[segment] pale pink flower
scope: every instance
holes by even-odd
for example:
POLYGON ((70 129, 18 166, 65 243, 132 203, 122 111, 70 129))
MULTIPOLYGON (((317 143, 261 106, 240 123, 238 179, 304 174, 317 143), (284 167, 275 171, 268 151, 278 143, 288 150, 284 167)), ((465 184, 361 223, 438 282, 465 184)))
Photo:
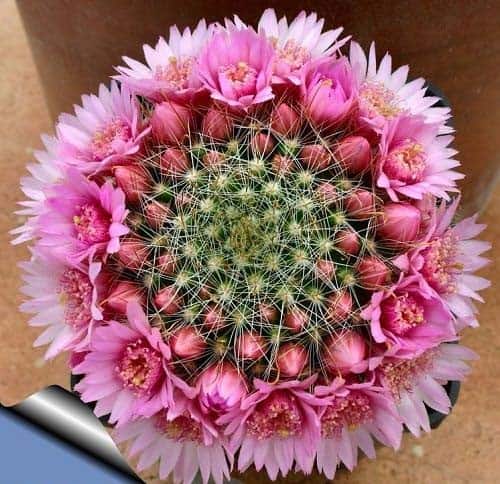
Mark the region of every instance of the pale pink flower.
POLYGON ((18 203, 22 208, 14 212, 21 217, 27 217, 27 220, 20 226, 9 232, 16 237, 12 242, 14 244, 20 244, 28 241, 35 237, 38 217, 43 210, 45 202, 47 197, 46 193, 48 188, 60 181, 63 175, 60 165, 57 160, 57 155, 59 148, 59 141, 54 137, 45 135, 41 138, 46 150, 38 150, 34 152, 34 156, 37 162, 28 164, 27 169, 31 175, 21 178, 21 190, 28 199, 18 203))
POLYGON ((413 359, 385 358, 384 363, 376 369, 378 380, 391 393, 402 421, 412 434, 419 436, 422 428, 426 433, 430 431, 429 415, 426 406, 430 407, 444 414, 448 414, 451 408, 451 403, 448 395, 443 387, 448 381, 463 381, 470 370, 464 360, 472 360, 477 359, 477 355, 469 349, 457 344, 446 343, 429 350, 413 359))
POLYGON ((300 71, 307 62, 314 59, 330 56, 349 40, 349 37, 338 39, 343 30, 343 27, 323 32, 324 19, 318 19, 316 12, 308 15, 303 10, 289 25, 285 16, 278 20, 274 9, 269 8, 265 10, 258 23, 258 33, 264 33, 273 44, 276 50, 276 56, 274 70, 273 82, 281 83, 287 80, 298 86, 301 82, 300 71))
POLYGON ((98 95, 82 95, 82 106, 75 105, 75 116, 65 113, 60 115, 56 129, 57 135, 60 142, 59 146, 58 155, 62 162, 74 167, 86 174, 93 174, 106 170, 114 164, 123 164, 139 151, 142 140, 151 129, 144 125, 137 101, 125 87, 119 88, 117 83, 112 81, 110 88, 100 84, 98 95))
POLYGON ((131 457, 138 456, 137 470, 142 471, 159 461, 159 478, 163 480, 172 477, 175 484, 186 484, 194 482, 196 475, 200 471, 202 482, 206 484, 211 478, 217 484, 222 484, 226 479, 230 479, 230 462, 232 466, 232 456, 226 456, 224 439, 201 411, 196 407, 195 403, 178 394, 175 398, 175 406, 169 409, 160 411, 150 418, 142 419, 127 423, 114 431, 114 438, 119 443, 126 441, 132 442, 128 452, 131 457))
POLYGON ((119 80, 133 92, 156 102, 160 102, 167 99, 173 99, 179 102, 191 101, 194 96, 200 94, 205 90, 199 78, 197 70, 197 58, 202 48, 211 37, 213 32, 213 25, 207 25, 205 20, 201 20, 193 31, 186 27, 181 34, 177 26, 170 27, 170 34, 168 42, 161 36, 155 47, 144 44, 143 48, 146 64, 137 61, 129 57, 122 57, 127 66, 116 67, 119 74, 115 78, 119 80))
POLYGON ((453 169, 461 164, 452 157, 458 152, 448 146, 453 140, 452 136, 438 136, 438 125, 425 123, 423 116, 401 116, 392 119, 386 123, 382 131, 379 148, 380 153, 376 169, 376 182, 378 187, 384 188, 393 201, 398 201, 400 195, 419 200, 429 193, 438 197, 449 199, 448 192, 457 192, 456 181, 464 177, 453 169))
POLYGON ((271 87, 271 81, 274 56, 274 49, 264 36, 256 33, 253 29, 248 28, 240 30, 233 29, 229 31, 219 30, 207 44, 199 59, 199 74, 205 86, 209 89, 214 100, 223 102, 234 108, 246 110, 251 106, 268 101, 274 97, 271 87))
POLYGON ((380 128, 389 120, 402 114, 421 115, 425 118, 425 123, 438 124, 440 134, 449 133, 454 130, 444 123, 451 117, 450 108, 433 106, 441 99, 433 96, 426 96, 425 80, 420 78, 407 82, 409 69, 407 65, 392 71, 392 58, 387 52, 377 67, 375 44, 371 44, 368 57, 358 43, 351 41, 349 55, 355 80, 359 88, 359 102, 360 116, 370 125, 376 128, 380 128))
POLYGON ((418 354, 443 342, 455 340, 457 335, 453 325, 451 314, 444 305, 440 297, 433 291, 423 289, 419 284, 418 275, 408 277, 401 277, 399 281, 391 287, 384 290, 373 293, 369 304, 361 313, 361 317, 369 322, 372 336, 377 343, 385 343, 396 355, 409 357, 418 354))
POLYGON ((307 113, 313 123, 319 127, 326 127, 341 123, 348 118, 355 106, 357 95, 357 88, 352 76, 351 68, 346 58, 328 58, 310 62, 302 71, 302 78, 301 95, 307 113))
POLYGON ((128 213, 125 207, 125 196, 121 188, 113 188, 111 182, 107 182, 100 188, 95 182, 91 182, 76 170, 70 169, 67 173, 66 179, 53 187, 45 203, 45 209, 38 219, 37 230, 41 237, 40 244, 48 248, 62 260, 68 260, 72 262, 78 262, 92 254, 103 255, 117 252, 120 247, 120 237, 128 233, 129 229, 123 224, 128 213))
POLYGON ((167 365, 171 358, 171 351, 164 342, 158 329, 150 326, 140 305, 132 302, 128 304, 127 313, 128 324, 111 321, 106 325, 95 329, 89 351, 82 362, 72 369, 74 374, 84 374, 83 378, 75 387, 84 402, 96 402, 95 413, 98 417, 110 413, 109 423, 121 425, 139 416, 150 416, 173 403, 174 384, 187 391, 187 386, 170 372, 167 365))
POLYGON ((99 277, 102 264, 98 262, 82 263, 77 266, 69 266, 54 258, 46 251, 34 248, 32 252, 31 260, 20 264, 24 272, 23 277, 24 285, 21 290, 29 299, 20 306, 21 311, 34 314, 29 321, 30 326, 41 327, 46 327, 43 333, 36 339, 34 346, 49 345, 45 355, 45 359, 50 359, 65 351, 80 351, 88 345, 93 329, 104 318, 99 306, 106 288, 99 277))
POLYGON ((337 466, 341 462, 351 471, 357 463, 358 447, 370 458, 375 458, 375 450, 373 438, 397 450, 400 446, 402 434, 402 425, 394 404, 389 393, 379 386, 374 385, 373 379, 362 383, 349 383, 341 378, 336 378, 329 386, 317 386, 314 394, 322 400, 322 405, 318 407, 321 430, 321 438, 318 444, 316 460, 318 469, 329 479, 334 479, 337 466))
POLYGON ((283 477, 292 469, 294 462, 301 471, 309 474, 312 470, 315 450, 320 434, 318 417, 313 407, 317 400, 307 390, 314 382, 315 376, 303 381, 290 381, 271 384, 255 378, 254 382, 255 392, 244 399, 240 407, 221 417, 217 423, 227 424, 225 433, 230 437, 230 449, 235 450, 241 446, 239 451, 238 468, 242 472, 253 464, 257 470, 264 468, 273 481, 281 470, 283 477))
POLYGON ((444 202, 436 209, 423 239, 415 248, 397 258, 394 262, 401 269, 408 273, 421 275, 425 287, 430 288, 438 293, 456 318, 457 330, 461 330, 464 326, 477 326, 476 309, 472 301, 484 301, 477 292, 490 286, 490 282, 484 278, 474 275, 474 272, 488 264, 489 260, 481 255, 492 247, 489 242, 475 240, 476 236, 484 230, 485 225, 476 223, 477 215, 465 219, 459 222, 454 226, 450 226, 452 220, 455 215, 459 202, 458 196, 448 207, 444 202))

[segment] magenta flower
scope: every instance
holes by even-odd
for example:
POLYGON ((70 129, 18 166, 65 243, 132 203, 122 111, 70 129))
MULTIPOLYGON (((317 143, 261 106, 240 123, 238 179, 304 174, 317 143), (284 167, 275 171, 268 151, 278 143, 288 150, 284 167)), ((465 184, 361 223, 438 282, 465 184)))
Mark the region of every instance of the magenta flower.
POLYGON ((113 188, 111 182, 107 182, 100 187, 94 182, 88 180, 76 170, 70 169, 64 182, 53 187, 45 204, 45 210, 39 218, 37 230, 41 233, 41 245, 47 247, 62 260, 67 260, 73 263, 77 263, 92 254, 103 255, 117 252, 120 247, 120 237, 128 233, 128 229, 124 222, 128 212, 125 206, 125 196, 122 190, 118 188, 113 188))
POLYGON ((77 266, 69 266, 52 257, 47 252, 40 249, 32 249, 32 259, 19 265, 26 272, 23 276, 24 284, 21 291, 31 299, 23 303, 20 307, 22 311, 35 314, 30 320, 29 324, 36 327, 46 327, 45 331, 36 339, 34 346, 49 345, 45 355, 45 359, 50 359, 65 351, 81 351, 88 345, 93 329, 103 318, 99 305, 105 291, 104 281, 100 280, 99 275, 102 264, 98 262, 82 263, 77 266))
POLYGON ((439 294, 456 318, 457 330, 461 330, 464 326, 478 326, 476 316, 477 310, 474 306, 473 301, 484 301, 477 291, 487 288, 491 283, 486 279, 472 274, 488 264, 489 260, 481 255, 492 246, 489 242, 474 240, 476 236, 484 230, 485 225, 475 223, 478 215, 462 220, 451 228, 450 223, 455 215, 459 202, 458 197, 447 208, 444 201, 439 208, 434 211, 434 215, 422 242, 415 248, 395 260, 396 265, 406 272, 413 274, 419 274, 423 279, 424 287, 439 294))
POLYGON ((419 285, 417 276, 402 278, 393 286, 387 289, 373 293, 369 305, 361 312, 361 317, 369 322, 372 335, 376 343, 385 343, 394 353, 402 357, 405 355, 409 357, 420 353, 445 341, 450 341, 456 339, 456 333, 452 321, 452 316, 438 296, 432 291, 426 291, 419 285))
POLYGON ((353 80, 350 66, 346 58, 342 57, 338 59, 334 58, 321 59, 311 62, 303 69, 301 90, 303 102, 312 122, 319 127, 326 127, 340 123, 346 120, 355 106, 357 94, 356 86, 353 80))
POLYGON ((142 140, 151 129, 143 124, 138 103, 126 87, 119 88, 117 83, 113 81, 110 89, 101 83, 98 96, 92 95, 82 95, 82 106, 75 106, 75 115, 62 114, 56 127, 57 135, 60 142, 58 157, 69 166, 73 166, 83 173, 88 174, 94 174, 106 170, 112 165, 125 163, 140 150, 142 140))
POLYGON ((274 50, 272 46, 263 35, 258 35, 251 27, 240 30, 218 31, 207 44, 200 56, 199 63, 199 74, 205 86, 209 89, 214 100, 223 102, 234 108, 248 110, 250 106, 262 103, 274 97, 271 87, 271 81, 274 58, 274 50))
POLYGON ((193 31, 187 28, 181 33, 176 25, 170 28, 170 34, 168 42, 161 36, 154 48, 148 45, 143 46, 144 55, 146 60, 146 65, 128 57, 122 57, 127 66, 116 67, 120 75, 114 76, 133 92, 156 102, 173 99, 179 102, 191 101, 194 96, 205 91, 197 71, 197 58, 201 50, 213 34, 213 25, 207 27, 206 20, 201 20, 193 31))
POLYGON ((341 378, 336 378, 329 386, 317 386, 314 394, 322 400, 322 404, 318 409, 322 437, 318 444, 316 459, 318 470, 324 473, 329 480, 334 478, 337 466, 341 461, 350 471, 356 466, 359 447, 369 458, 375 458, 375 450, 373 438, 397 450, 400 446, 402 434, 402 425, 395 406, 389 394, 382 387, 374 385, 373 380, 362 383, 349 383, 341 378))
POLYGON ((445 124, 451 116, 449 107, 438 107, 434 106, 440 99, 436 97, 426 96, 427 87, 424 79, 420 78, 407 82, 409 67, 404 65, 392 72, 392 58, 387 52, 377 67, 375 44, 371 44, 368 57, 357 42, 351 41, 349 57, 356 83, 359 87, 359 107, 361 119, 373 128, 382 128, 387 121, 403 114, 422 115, 426 123, 439 125, 439 134, 451 133, 453 129, 445 124))
POLYGON ((240 407, 219 418, 219 424, 227 424, 226 435, 230 435, 230 445, 234 450, 241 446, 239 451, 238 468, 242 472, 254 463, 257 471, 264 467, 272 480, 276 479, 279 471, 285 476, 296 461, 298 469, 306 473, 311 473, 317 442, 320 436, 318 418, 313 407, 317 400, 305 390, 316 380, 314 376, 301 382, 294 380, 271 384, 255 378, 254 382, 255 392, 244 399, 240 407))
POLYGON ((445 414, 450 413, 451 403, 443 385, 449 381, 462 381, 471 370, 464 361, 477 359, 477 355, 472 351, 460 345, 446 343, 431 349, 412 359, 385 358, 383 364, 376 369, 378 380, 392 395, 403 423, 416 436, 420 436, 420 430, 430 431, 429 417, 425 405, 445 414))
POLYGON ((170 349, 164 342, 158 329, 150 327, 141 306, 136 303, 129 303, 127 311, 128 325, 111 320, 108 325, 97 328, 94 332, 90 349, 84 360, 73 369, 73 373, 85 375, 75 388, 84 402, 96 401, 95 414, 101 416, 111 413, 109 421, 121 425, 139 416, 150 416, 164 408, 168 408, 172 401, 174 382, 179 382, 166 367, 171 357, 170 349))
POLYGON ((175 400, 175 409, 163 410, 149 418, 142 418, 136 421, 127 423, 115 430, 114 437, 117 442, 131 441, 131 445, 128 452, 130 457, 138 457, 138 470, 143 471, 159 461, 159 476, 162 480, 172 476, 175 483, 192 483, 199 470, 204 484, 211 479, 217 484, 222 484, 225 480, 230 478, 228 460, 224 446, 226 441, 218 434, 218 430, 212 425, 196 407, 193 402, 181 396, 177 396, 175 400))
POLYGON ((274 68, 273 82, 281 83, 287 81, 297 85, 301 84, 301 70, 304 65, 311 60, 331 56, 343 45, 348 41, 349 37, 337 40, 343 30, 343 27, 323 32, 324 19, 318 19, 316 12, 307 15, 303 10, 289 25, 285 16, 278 21, 275 10, 270 8, 265 10, 258 23, 258 32, 265 34, 275 47, 276 51, 276 58, 274 68))
POLYGON ((43 211, 45 202, 47 197, 46 193, 52 185, 60 181, 63 175, 60 164, 57 160, 57 155, 59 148, 59 143, 57 139, 51 136, 43 135, 42 140, 45 147, 44 151, 40 150, 34 151, 34 156, 38 162, 29 164, 27 168, 31 176, 26 176, 21 179, 21 190, 28 199, 18 203, 22 208, 14 213, 17 215, 27 218, 26 222, 20 226, 9 232, 16 237, 11 243, 18 244, 29 241, 37 235, 36 231, 38 218, 43 211))
POLYGON ((447 192, 457 192, 456 181, 464 177, 453 169, 461 164, 452 158, 457 152, 447 146, 453 141, 453 136, 438 136, 438 125, 425 124, 423 116, 400 116, 387 122, 382 131, 379 149, 380 153, 376 173, 376 185, 385 189, 392 200, 397 202, 400 195, 419 200, 429 193, 441 198, 449 199, 447 192))

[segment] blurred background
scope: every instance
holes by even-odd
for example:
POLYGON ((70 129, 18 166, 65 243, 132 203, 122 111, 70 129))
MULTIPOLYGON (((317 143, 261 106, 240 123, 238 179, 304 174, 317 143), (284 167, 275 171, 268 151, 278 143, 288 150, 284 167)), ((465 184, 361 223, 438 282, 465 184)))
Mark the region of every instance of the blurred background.
MULTIPOLYGON (((41 147, 40 133, 53 131, 53 123, 59 112, 70 110, 82 93, 91 92, 112 73, 123 54, 142 59, 141 44, 155 42, 158 35, 168 35, 168 26, 177 23, 180 27, 193 26, 201 16, 213 21, 236 12, 247 22, 255 22, 264 8, 271 6, 292 19, 300 9, 316 11, 326 19, 327 29, 341 25, 365 47, 375 38, 379 56, 389 49, 396 66, 409 62, 412 77, 424 76, 445 94, 452 106, 457 134, 455 145, 467 176, 462 185, 464 193, 463 215, 481 211, 481 221, 490 224, 483 237, 495 244, 500 235, 500 187, 497 181, 500 171, 500 43, 500 2, 496 0, 350 1, 304 0, 291 6, 287 0, 246 2, 183 0, 181 12, 178 3, 166 0, 43 0, 0 0, 0 164, 0 194, 3 202, 0 214, 0 243, 2 258, 0 268, 0 401, 11 405, 48 384, 70 385, 64 356, 44 364, 41 350, 31 349, 37 332, 26 325, 27 317, 18 311, 20 278, 16 263, 28 256, 27 248, 10 246, 8 231, 20 223, 13 211, 22 196, 17 184, 33 151, 41 147)), ((498 482, 500 464, 495 464, 500 442, 500 423, 498 410, 500 361, 500 298, 494 288, 483 292, 487 303, 481 307, 481 329, 466 332, 463 341, 481 355, 469 380, 463 385, 457 406, 439 429, 418 440, 406 435, 400 454, 382 448, 375 463, 364 459, 353 474, 339 473, 337 482, 382 483, 390 482, 453 483, 498 482)), ((488 256, 494 261, 482 274, 498 285, 500 278, 494 264, 500 257, 500 246, 498 242, 488 256)), ((285 482, 326 482, 322 479, 296 475, 285 482)), ((266 478, 256 475, 245 476, 245 483, 267 482, 266 478)))

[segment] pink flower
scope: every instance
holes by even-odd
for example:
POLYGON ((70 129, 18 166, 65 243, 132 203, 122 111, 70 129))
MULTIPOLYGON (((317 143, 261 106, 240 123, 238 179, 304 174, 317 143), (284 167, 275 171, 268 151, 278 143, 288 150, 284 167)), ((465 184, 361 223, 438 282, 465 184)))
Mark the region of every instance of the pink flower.
POLYGON ((242 399, 246 397, 247 393, 247 386, 244 377, 237 368, 227 361, 220 364, 214 364, 202 372, 198 379, 197 384, 199 390, 198 397, 201 407, 207 412, 213 412, 220 415, 240 406, 242 399))
POLYGON ((199 74, 204 84, 210 91, 213 99, 227 104, 232 107, 247 110, 251 105, 259 104, 272 99, 274 95, 270 86, 274 56, 272 45, 261 35, 256 34, 251 28, 239 30, 218 31, 208 43, 200 56, 199 63, 199 74))
POLYGON ((120 247, 120 237, 127 234, 130 230, 123 224, 128 213, 125 207, 125 197, 123 191, 113 187, 110 181, 100 187, 95 183, 88 180, 76 170, 70 169, 67 173, 67 177, 61 184, 55 185, 45 203, 45 210, 39 218, 38 223, 38 230, 41 235, 40 245, 47 247, 62 260, 67 260, 73 263, 77 263, 92 254, 103 255, 117 252, 120 247))
POLYGON ((319 127, 326 127, 339 124, 347 119, 355 105, 357 92, 349 64, 344 57, 338 59, 326 58, 309 63, 303 70, 301 92, 304 105, 312 122, 319 127))
POLYGON ((472 301, 484 301, 476 292, 489 287, 490 282, 482 277, 475 276, 474 272, 487 265, 489 261, 481 255, 491 247, 491 243, 474 239, 486 226, 476 223, 477 215, 465 219, 457 223, 453 228, 449 226, 455 214, 459 203, 458 197, 447 207, 444 202, 435 210, 431 221, 421 243, 415 248, 395 259, 395 264, 404 271, 411 274, 419 274, 426 289, 437 292, 457 319, 456 323, 457 331, 468 325, 477 327, 476 310, 472 301))
POLYGON ((99 307, 105 287, 99 277, 102 263, 98 262, 82 263, 77 266, 69 266, 52 257, 48 252, 35 247, 32 251, 32 259, 19 265, 26 272, 23 276, 24 284, 22 292, 31 299, 22 304, 20 309, 25 312, 35 314, 30 320, 29 324, 36 327, 41 326, 46 328, 33 344, 37 346, 50 344, 45 355, 45 359, 50 359, 64 351, 82 350, 89 343, 92 330, 104 317, 99 307))
POLYGON ((451 116, 449 107, 434 107, 440 98, 426 96, 425 80, 420 78, 407 82, 409 67, 405 66, 399 68, 392 72, 392 59, 389 54, 385 54, 378 67, 376 58, 375 43, 371 44, 368 58, 358 43, 351 41, 349 57, 352 67, 354 78, 359 87, 359 101, 360 115, 371 127, 380 128, 389 120, 402 114, 422 115, 426 123, 439 125, 439 134, 450 133, 454 129, 444 124, 451 116))
POLYGON ((315 395, 322 399, 322 405, 318 407, 321 430, 321 438, 318 444, 316 460, 319 471, 324 473, 329 480, 334 478, 337 466, 340 460, 350 471, 356 466, 359 447, 369 458, 375 458, 375 450, 373 438, 396 449, 400 446, 402 434, 402 426, 394 404, 390 396, 382 387, 374 385, 373 380, 362 383, 348 383, 337 377, 329 386, 316 386, 315 395))
POLYGON ((393 244, 414 242, 420 230, 422 216, 420 210, 416 207, 407 203, 386 203, 383 208, 382 213, 378 218, 378 224, 376 228, 377 235, 382 241, 388 245, 393 244))
POLYGON ((99 327, 94 331, 89 352, 81 363, 73 369, 73 373, 85 375, 75 387, 84 402, 96 401, 95 414, 101 416, 110 413, 109 422, 119 426, 139 416, 150 416, 172 404, 173 383, 181 381, 169 372, 167 364, 171 357, 170 351, 157 328, 151 328, 140 305, 136 303, 129 303, 127 311, 128 325, 111 320, 108 325, 99 327))
POLYGON ((18 203, 22 208, 14 213, 22 217, 28 217, 26 221, 20 226, 12 230, 10 233, 17 237, 11 242, 17 245, 28 241, 37 235, 37 223, 39 215, 44 211, 45 204, 48 189, 54 184, 60 181, 63 176, 60 164, 57 160, 59 148, 59 143, 56 138, 44 135, 42 141, 45 147, 44 151, 40 150, 34 151, 34 156, 37 162, 26 165, 30 175, 21 178, 21 190, 28 199, 18 203))
POLYGON ((460 345, 446 343, 431 349, 412 359, 385 358, 383 364, 376 369, 378 381, 391 393, 403 422, 413 435, 420 436, 421 430, 430 431, 428 412, 425 405, 445 414, 450 413, 451 403, 443 385, 449 381, 460 381, 464 380, 470 369, 464 361, 477 359, 477 355, 470 350, 460 345))
POLYGON ((154 48, 148 45, 143 46, 147 66, 129 57, 122 57, 128 67, 116 67, 120 75, 114 76, 135 93, 157 102, 167 99, 173 99, 180 102, 192 100, 193 96, 200 95, 204 90, 197 71, 197 58, 201 49, 211 37, 213 30, 212 26, 207 26, 206 21, 202 19, 192 33, 188 27, 181 33, 175 25, 170 28, 170 36, 168 42, 161 36, 154 48))
POLYGON ((309 60, 332 55, 346 42, 349 38, 338 40, 339 35, 344 31, 342 27, 322 33, 324 19, 318 19, 316 13, 306 14, 303 10, 289 25, 285 16, 278 20, 274 9, 265 10, 258 23, 258 32, 266 35, 273 44, 276 50, 276 58, 274 68, 273 82, 281 83, 287 81, 299 85, 301 81, 300 70, 309 60))
POLYGON ((370 322, 371 333, 376 343, 384 343, 401 357, 416 355, 443 342, 456 339, 456 333, 452 323, 451 315, 439 297, 432 291, 425 291, 418 283, 418 275, 409 277, 401 277, 397 283, 386 290, 379 291, 372 294, 370 304, 361 312, 361 317, 370 322))
POLYGON ((56 128, 57 134, 60 141, 59 156, 62 161, 86 174, 93 174, 107 169, 114 164, 123 164, 139 151, 142 139, 147 135, 150 129, 143 125, 138 104, 127 88, 119 88, 117 82, 112 82, 110 90, 101 83, 98 96, 92 95, 82 95, 82 106, 75 106, 75 115, 61 114, 56 128))
POLYGON ((226 479, 230 479, 229 467, 224 446, 226 441, 218 434, 218 430, 196 406, 194 402, 176 394, 175 407, 168 410, 162 410, 150 418, 143 418, 137 421, 127 423, 114 431, 114 437, 117 442, 132 441, 128 451, 130 457, 139 456, 137 467, 139 471, 145 470, 159 461, 159 479, 167 479, 172 475, 174 483, 193 483, 199 470, 204 484, 211 479, 217 484, 222 484, 226 479))
POLYGON ((368 367, 368 361, 366 360, 367 352, 367 347, 365 339, 362 335, 352 330, 346 330, 331 335, 327 338, 324 344, 324 349, 322 358, 328 368, 332 373, 339 372, 343 374, 351 373, 363 373, 368 367))
POLYGON ((258 471, 265 467, 270 479, 275 480, 280 470, 283 476, 291 470, 295 461, 298 468, 307 474, 311 472, 317 443, 320 436, 318 418, 313 407, 317 400, 305 390, 314 382, 315 376, 301 382, 293 381, 270 384, 258 379, 254 380, 255 392, 244 399, 240 408, 234 410, 221 417, 218 422, 227 425, 225 432, 230 438, 230 447, 235 450, 241 446, 239 451, 238 468, 242 472, 253 464, 258 471))
POLYGON ((392 200, 398 201, 400 195, 419 200, 426 194, 430 193, 438 197, 449 199, 447 192, 458 191, 456 187, 456 181, 464 177, 453 169, 461 164, 452 158, 457 152, 447 146, 453 141, 453 136, 438 136, 438 125, 425 124, 423 116, 400 116, 387 122, 382 131, 379 148, 380 152, 376 170, 376 180, 377 186, 385 189, 392 200))

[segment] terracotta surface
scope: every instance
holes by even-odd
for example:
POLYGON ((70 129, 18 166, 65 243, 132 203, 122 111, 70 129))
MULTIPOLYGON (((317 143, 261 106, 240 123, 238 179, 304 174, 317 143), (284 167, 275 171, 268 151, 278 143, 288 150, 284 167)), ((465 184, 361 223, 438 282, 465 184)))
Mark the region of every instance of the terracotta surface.
MULTIPOLYGON (((55 383, 67 387, 68 379, 64 356, 46 364, 41 363, 42 350, 32 350, 31 345, 38 332, 27 327, 26 316, 18 312, 20 278, 16 263, 27 256, 27 249, 10 246, 7 231, 20 222, 12 213, 21 195, 16 186, 33 149, 40 148, 39 133, 51 130, 49 117, 27 42, 14 2, 10 0, 0 0, 0 108, 0 149, 2 210, 0 214, 0 242, 2 257, 0 268, 0 400, 5 404, 13 404, 46 385, 55 383)), ((474 366, 472 377, 463 385, 459 401, 453 413, 440 428, 420 439, 406 435, 401 451, 397 454, 388 449, 381 449, 374 463, 364 458, 353 474, 339 472, 336 482, 362 483, 499 483, 500 428, 498 404, 500 397, 499 372, 500 336, 499 327, 500 299, 495 288, 483 292, 487 303, 481 307, 481 329, 466 332, 463 342, 481 354, 481 359, 474 366)), ((500 187, 497 186, 490 202, 481 219, 490 224, 484 237, 492 241, 500 240, 500 187)), ((459 128, 458 141, 485 127, 467 124, 467 118, 456 121, 459 128)), ((323 478, 295 475, 285 481, 292 483, 324 483, 323 478)), ((493 263, 482 274, 499 284, 500 274, 493 263)), ((479 161, 471 155, 463 159, 466 171, 474 173, 479 161)), ((268 483, 265 477, 249 474, 242 481, 249 483, 268 483)), ((500 259, 500 243, 489 255, 494 260, 500 259)), ((498 129, 492 129, 488 132, 498 140, 498 129)), ((500 115, 497 109, 495 120, 497 128, 500 115)))

